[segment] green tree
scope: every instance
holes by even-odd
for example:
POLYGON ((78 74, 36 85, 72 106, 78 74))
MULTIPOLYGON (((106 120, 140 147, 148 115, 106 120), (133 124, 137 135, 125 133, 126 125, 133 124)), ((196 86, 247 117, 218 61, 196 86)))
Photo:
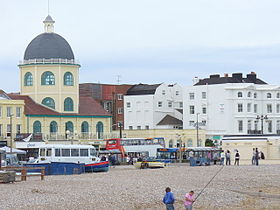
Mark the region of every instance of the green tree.
POLYGON ((213 141, 214 140, 208 139, 206 139, 205 144, 206 147, 214 147, 215 145, 213 141))

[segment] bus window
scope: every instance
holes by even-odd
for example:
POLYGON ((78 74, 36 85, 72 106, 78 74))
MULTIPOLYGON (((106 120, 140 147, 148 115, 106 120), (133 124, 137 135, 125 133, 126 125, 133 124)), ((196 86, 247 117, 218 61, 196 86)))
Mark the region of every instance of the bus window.
POLYGON ((85 157, 89 156, 88 155, 88 149, 80 149, 80 156, 85 157))
POLYGON ((152 144, 154 142, 150 139, 147 139, 146 142, 148 144, 152 144))
POLYGON ((108 144, 116 144, 117 143, 116 140, 110 140, 109 139, 108 144))
POLYGON ((61 150, 59 149, 55 149, 55 155, 56 157, 60 157, 61 155, 61 150))
POLYGON ((90 149, 90 155, 92 156, 96 156, 96 150, 94 149, 90 149))
POLYGON ((65 157, 70 157, 70 149, 62 149, 62 156, 65 157))
POLYGON ((79 149, 71 149, 71 155, 72 157, 76 157, 79 156, 79 149))
POLYGON ((51 149, 47 149, 46 152, 46 156, 50 157, 52 153, 52 149, 50 148, 51 149))
POLYGON ((40 156, 45 156, 45 150, 46 149, 42 148, 40 150, 40 156))

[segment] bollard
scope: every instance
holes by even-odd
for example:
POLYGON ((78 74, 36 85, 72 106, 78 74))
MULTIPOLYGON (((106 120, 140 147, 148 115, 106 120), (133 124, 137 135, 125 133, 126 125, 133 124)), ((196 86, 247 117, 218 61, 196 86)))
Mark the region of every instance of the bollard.
POLYGON ((22 169, 21 174, 21 181, 26 181, 27 172, 26 169, 22 169))

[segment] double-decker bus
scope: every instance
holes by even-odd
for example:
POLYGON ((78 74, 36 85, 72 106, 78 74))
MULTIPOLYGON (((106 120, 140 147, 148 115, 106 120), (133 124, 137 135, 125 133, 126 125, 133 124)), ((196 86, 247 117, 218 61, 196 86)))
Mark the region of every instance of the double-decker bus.
POLYGON ((127 155, 134 157, 138 157, 142 155, 148 157, 156 157, 158 147, 159 148, 164 148, 165 145, 164 138, 113 138, 111 139, 106 139, 106 150, 111 151, 113 151, 121 153, 121 156, 124 157, 127 155))

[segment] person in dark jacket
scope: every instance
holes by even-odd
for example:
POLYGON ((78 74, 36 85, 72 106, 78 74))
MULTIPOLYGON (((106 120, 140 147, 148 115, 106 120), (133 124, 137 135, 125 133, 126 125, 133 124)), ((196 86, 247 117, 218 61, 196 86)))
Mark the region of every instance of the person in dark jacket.
POLYGON ((240 155, 238 151, 239 150, 236 150, 235 157, 235 161, 234 165, 238 165, 239 166, 240 155))
POLYGON ((163 203, 166 205, 166 210, 174 210, 174 205, 173 205, 175 201, 175 199, 173 193, 172 193, 170 188, 168 186, 165 191, 166 191, 166 193, 163 199, 163 203))

